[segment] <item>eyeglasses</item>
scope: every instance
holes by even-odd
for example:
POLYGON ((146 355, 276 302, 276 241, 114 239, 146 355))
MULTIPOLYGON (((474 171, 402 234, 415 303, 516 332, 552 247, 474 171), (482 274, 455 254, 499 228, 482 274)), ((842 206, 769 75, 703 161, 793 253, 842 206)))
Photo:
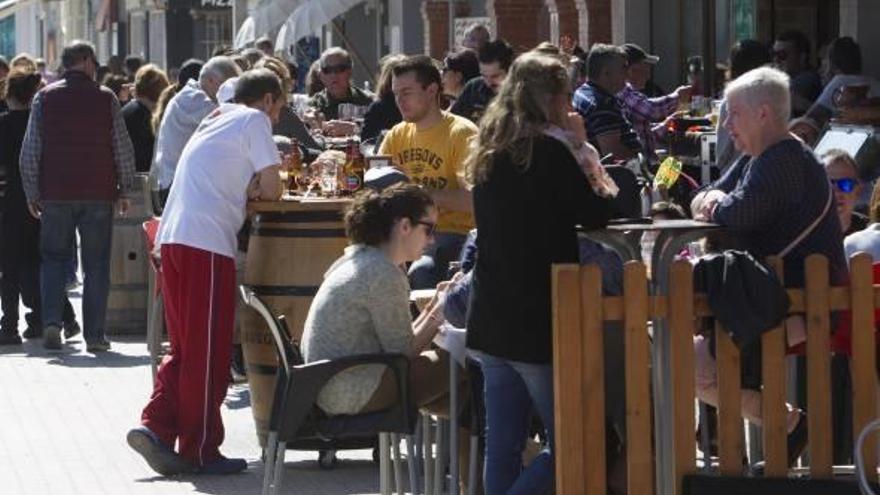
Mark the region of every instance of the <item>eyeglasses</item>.
POLYGON ((788 55, 786 51, 784 50, 777 50, 773 51, 773 58, 776 60, 780 61, 784 61, 786 60, 788 55))
POLYGON ((433 236, 436 230, 437 225, 436 223, 421 221, 415 221, 416 224, 425 226, 425 232, 428 237, 433 236))
POLYGON ((322 67, 320 71, 324 74, 337 74, 342 73, 350 69, 350 66, 345 64, 339 65, 322 67))
POLYGON ((858 183, 858 180, 853 178, 843 178, 839 179, 831 179, 831 183, 840 191, 844 193, 850 193, 854 191, 858 183))

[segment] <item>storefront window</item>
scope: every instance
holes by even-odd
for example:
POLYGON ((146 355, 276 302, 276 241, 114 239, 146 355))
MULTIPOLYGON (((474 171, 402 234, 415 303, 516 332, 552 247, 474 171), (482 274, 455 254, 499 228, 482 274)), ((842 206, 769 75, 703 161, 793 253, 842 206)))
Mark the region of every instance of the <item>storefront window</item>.
POLYGON ((229 46, 233 38, 232 27, 232 14, 230 9, 226 9, 221 11, 207 11, 203 13, 204 35, 200 41, 202 57, 207 60, 215 49, 221 46, 229 46))
POLYGON ((8 58, 10 58, 16 54, 15 37, 15 14, 0 19, 0 54, 8 58))

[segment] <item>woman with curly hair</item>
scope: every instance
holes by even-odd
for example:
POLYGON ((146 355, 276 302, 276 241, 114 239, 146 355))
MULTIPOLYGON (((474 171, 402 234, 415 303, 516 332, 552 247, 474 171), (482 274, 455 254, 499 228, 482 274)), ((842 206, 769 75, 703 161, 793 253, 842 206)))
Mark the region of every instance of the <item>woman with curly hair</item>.
MULTIPOLYGON (((409 282, 401 266, 419 258, 425 247, 432 242, 437 222, 437 210, 429 194, 414 184, 401 184, 387 188, 383 192, 365 191, 357 196, 345 215, 346 232, 351 244, 329 269, 311 305, 304 329, 302 348, 306 362, 370 353, 402 353, 410 357, 410 395, 419 406, 441 403, 448 393, 448 355, 428 349, 443 320, 443 294, 447 286, 440 286, 437 295, 413 322, 409 307, 409 282)), ((395 402, 397 387, 393 373, 381 365, 369 365, 343 372, 329 382, 318 397, 318 404, 327 414, 351 414, 383 410, 395 402)))

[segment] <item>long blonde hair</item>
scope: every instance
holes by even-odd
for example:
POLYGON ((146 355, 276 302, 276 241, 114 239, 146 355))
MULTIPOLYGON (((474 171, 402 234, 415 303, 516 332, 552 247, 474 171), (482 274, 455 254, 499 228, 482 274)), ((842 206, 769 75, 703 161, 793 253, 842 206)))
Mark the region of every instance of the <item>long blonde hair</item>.
POLYGON ((505 80, 480 121, 480 128, 475 148, 465 162, 469 180, 476 184, 487 180, 496 157, 503 152, 509 152, 513 164, 522 170, 526 169, 532 158, 532 138, 541 133, 548 124, 563 126, 564 122, 556 122, 557 116, 551 107, 553 97, 570 92, 570 83, 566 68, 557 58, 544 54, 532 52, 521 55, 514 61, 505 80))

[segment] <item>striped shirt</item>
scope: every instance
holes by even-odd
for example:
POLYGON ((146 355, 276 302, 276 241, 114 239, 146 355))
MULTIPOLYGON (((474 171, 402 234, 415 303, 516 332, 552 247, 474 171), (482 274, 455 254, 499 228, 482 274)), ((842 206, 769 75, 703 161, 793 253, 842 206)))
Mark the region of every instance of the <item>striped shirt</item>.
POLYGON ((604 155, 608 151, 602 150, 597 138, 604 135, 619 135, 622 144, 629 149, 636 151, 641 151, 642 147, 637 134, 629 120, 625 117, 622 103, 618 98, 591 82, 587 82, 575 91, 572 103, 575 110, 583 117, 589 141, 604 155))

